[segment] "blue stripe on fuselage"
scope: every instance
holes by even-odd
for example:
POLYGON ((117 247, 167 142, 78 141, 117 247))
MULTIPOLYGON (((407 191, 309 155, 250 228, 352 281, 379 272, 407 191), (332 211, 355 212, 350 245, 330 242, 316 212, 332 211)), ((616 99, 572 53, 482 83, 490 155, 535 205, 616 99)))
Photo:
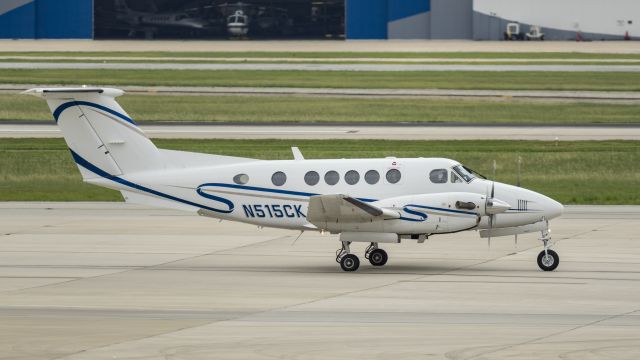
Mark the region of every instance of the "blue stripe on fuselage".
POLYGON ((186 200, 151 189, 110 174, 92 164, 70 149, 70 151, 75 162, 79 165, 99 176, 123 185, 164 198, 185 204, 201 208, 220 213, 230 213, 234 210, 234 206, 233 202, 223 198, 211 195, 209 198, 223 203, 227 205, 229 209, 227 210, 217 209, 186 200))
MULTIPOLYGON (((264 192, 307 197, 317 196, 321 194, 314 193, 285 190, 251 186, 221 183, 205 183, 198 186, 199 189, 206 186, 228 188, 246 190, 264 192)), ((373 202, 377 201, 376 199, 364 198, 358 198, 356 199, 365 202, 373 202)))

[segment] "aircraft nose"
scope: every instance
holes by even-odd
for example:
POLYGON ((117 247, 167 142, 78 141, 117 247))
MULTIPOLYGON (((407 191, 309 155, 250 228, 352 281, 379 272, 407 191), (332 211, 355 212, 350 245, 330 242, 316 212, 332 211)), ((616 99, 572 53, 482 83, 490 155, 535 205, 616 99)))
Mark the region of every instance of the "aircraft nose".
POLYGON ((544 205, 545 218, 549 219, 555 218, 561 216, 564 210, 564 206, 560 203, 550 198, 546 198, 544 205))

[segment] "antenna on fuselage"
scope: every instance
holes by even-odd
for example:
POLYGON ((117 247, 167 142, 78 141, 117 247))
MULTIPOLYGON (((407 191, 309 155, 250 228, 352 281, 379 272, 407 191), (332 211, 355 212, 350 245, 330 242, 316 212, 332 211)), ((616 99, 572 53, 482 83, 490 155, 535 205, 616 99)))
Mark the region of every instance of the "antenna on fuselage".
POLYGON ((291 246, 294 246, 298 239, 303 235, 304 231, 305 230, 301 230, 300 234, 297 236, 291 244, 291 246))
POLYGON ((305 160, 305 159, 298 147, 291 147, 292 152, 294 157, 294 160, 305 160))

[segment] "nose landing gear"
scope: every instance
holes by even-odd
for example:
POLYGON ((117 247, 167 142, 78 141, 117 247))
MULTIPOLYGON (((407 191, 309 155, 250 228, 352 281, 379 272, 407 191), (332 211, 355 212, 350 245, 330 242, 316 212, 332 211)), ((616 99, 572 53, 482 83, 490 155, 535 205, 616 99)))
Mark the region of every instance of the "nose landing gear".
POLYGON ((555 270, 558 266, 560 261, 559 256, 555 251, 549 249, 549 242, 551 239, 548 229, 543 231, 542 232, 542 236, 539 240, 543 241, 544 246, 544 250, 539 253, 537 259, 538 266, 544 271, 551 271, 555 270))

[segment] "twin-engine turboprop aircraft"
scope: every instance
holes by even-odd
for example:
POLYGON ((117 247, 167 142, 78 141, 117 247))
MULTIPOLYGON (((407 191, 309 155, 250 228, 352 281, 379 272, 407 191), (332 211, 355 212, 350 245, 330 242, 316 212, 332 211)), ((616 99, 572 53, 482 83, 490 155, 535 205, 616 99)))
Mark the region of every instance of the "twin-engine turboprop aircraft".
POLYGON ((541 270, 552 271, 559 265, 559 256, 549 248, 548 220, 562 215, 563 206, 550 198, 529 190, 480 178, 463 165, 453 160, 441 158, 401 158, 306 160, 297 148, 292 148, 294 160, 271 161, 157 149, 114 99, 124 91, 108 88, 37 88, 24 92, 45 98, 85 182, 121 191, 127 202, 184 210, 204 216, 253 224, 302 231, 325 231, 338 235, 342 245, 335 258, 344 271, 356 271, 359 266, 359 258, 349 250, 351 242, 369 242, 365 257, 375 266, 385 265, 388 254, 378 244, 413 240, 421 243, 429 236, 478 229, 482 238, 540 232, 544 248, 537 257, 541 270))

